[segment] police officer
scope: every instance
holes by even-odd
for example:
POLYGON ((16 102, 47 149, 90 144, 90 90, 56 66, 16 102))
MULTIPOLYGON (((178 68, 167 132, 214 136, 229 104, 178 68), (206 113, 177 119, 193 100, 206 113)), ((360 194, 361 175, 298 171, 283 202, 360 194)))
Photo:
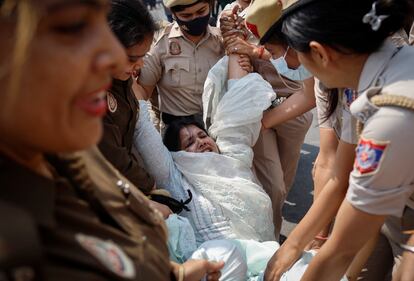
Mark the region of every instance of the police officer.
MULTIPOLYGON (((260 182, 272 200, 273 214, 275 229, 275 236, 279 237, 282 221, 282 208, 288 193, 293 184, 300 156, 300 150, 307 132, 312 122, 312 114, 308 111, 316 104, 313 92, 313 78, 309 79, 310 83, 305 91, 304 81, 294 81, 279 73, 270 61, 273 53, 276 58, 284 54, 274 54, 272 48, 268 50, 258 44, 264 33, 259 32, 253 28, 253 32, 249 32, 246 40, 227 34, 232 32, 227 30, 229 25, 223 20, 221 25, 225 42, 230 52, 235 53, 249 55, 254 62, 255 71, 261 74, 272 86, 279 98, 277 107, 264 113, 264 117, 262 123, 264 127, 254 147, 254 170, 260 182), (274 121, 273 115, 278 117, 274 121)), ((260 16, 252 17, 251 10, 255 8, 254 3, 248 10, 247 14, 246 25, 250 27, 258 22, 266 21, 270 26, 273 15, 268 15, 265 19, 260 16)), ((276 2, 268 2, 267 9, 271 12, 276 6, 276 2)), ((222 17, 229 17, 227 12, 222 17)), ((268 43, 264 41, 259 43, 268 43)))
MULTIPOLYGON (((5 228, 6 219, 1 221, 0 237, 10 238, 8 231, 17 231, 12 244, 2 244, 2 250, 17 250, 1 261, 0 275, 2 279, 17 280, 171 280, 184 280, 184 267, 170 265, 163 219, 149 204, 148 199, 106 161, 94 146, 102 134, 101 120, 107 107, 105 95, 111 75, 126 59, 124 51, 107 26, 107 1, 86 2, 72 1, 6 1, 7 5, 1 0, 0 30, 1 44, 0 63, 4 67, 0 79, 0 89, 2 99, 0 121, 0 209, 11 218, 17 217, 13 227, 5 228), (21 256, 14 260, 22 246, 27 246, 26 251, 33 251, 31 257, 21 256), (18 27, 32 21, 33 28, 24 33, 18 32, 18 27), (28 241, 19 241, 22 237, 22 231, 27 231, 28 241), (30 76, 21 75, 21 69, 31 72, 30 76)), ((218 280, 217 270, 204 265, 203 270, 187 271, 185 277, 189 280, 198 280, 208 271, 216 272, 212 279, 218 280)))
MULTIPOLYGON (((413 122, 414 114, 410 109, 413 97, 411 90, 414 78, 413 73, 410 68, 414 61, 414 50, 410 47, 397 47, 387 40, 388 36, 403 27, 412 10, 411 1, 360 1, 356 3, 342 0, 328 1, 305 1, 277 1, 287 10, 282 19, 282 29, 291 47, 297 51, 300 60, 327 88, 348 87, 358 91, 360 97, 351 105, 351 111, 365 126, 358 144, 354 169, 351 174, 346 198, 341 205, 339 189, 333 195, 331 190, 325 188, 304 219, 269 263, 265 280, 278 280, 280 273, 287 269, 299 254, 302 248, 321 227, 331 219, 340 205, 332 235, 309 266, 302 280, 339 280, 360 248, 372 237, 377 234, 387 216, 401 217, 406 206, 410 207, 409 198, 414 191, 412 167, 414 159, 413 152, 406 140, 414 138, 413 122)), ((387 220, 385 227, 391 227, 387 220)))
POLYGON ((112 1, 112 7, 109 17, 109 23, 114 33, 125 48, 128 56, 128 62, 125 66, 125 68, 114 74, 111 87, 107 93, 107 101, 108 111, 104 118, 104 134, 99 144, 99 148, 105 157, 126 177, 143 192, 148 193, 154 188, 154 181, 143 168, 139 156, 133 147, 133 136, 138 114, 138 104, 132 89, 132 86, 135 81, 133 77, 143 65, 143 59, 147 51, 149 50, 156 27, 147 9, 137 1, 112 1))
POLYGON ((159 37, 145 58, 144 66, 139 76, 139 83, 145 90, 144 96, 149 97, 156 86, 159 94, 160 108, 163 122, 167 124, 180 117, 196 115, 201 117, 202 111, 202 96, 204 83, 210 68, 223 56, 224 52, 219 30, 208 25, 211 11, 211 2, 207 0, 165 0, 163 4, 172 11, 175 21, 164 28, 159 37))

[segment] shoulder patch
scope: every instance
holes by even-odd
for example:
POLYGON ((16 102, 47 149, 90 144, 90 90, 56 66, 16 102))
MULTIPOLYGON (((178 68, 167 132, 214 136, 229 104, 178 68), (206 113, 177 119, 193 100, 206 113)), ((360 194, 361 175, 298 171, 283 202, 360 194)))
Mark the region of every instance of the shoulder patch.
POLYGON ((108 109, 111 113, 115 113, 117 109, 117 101, 116 99, 111 93, 107 92, 107 103, 108 109))
POLYGON ((358 171, 361 176, 371 175, 375 173, 379 168, 389 142, 379 141, 361 138, 356 149, 356 157, 354 165, 354 168, 358 171))
POLYGON ((75 235, 75 237, 78 243, 87 251, 102 263, 106 267, 116 274, 124 278, 134 278, 136 274, 134 265, 132 261, 124 252, 121 248, 109 240, 105 241, 96 237, 86 235, 79 233, 75 235))

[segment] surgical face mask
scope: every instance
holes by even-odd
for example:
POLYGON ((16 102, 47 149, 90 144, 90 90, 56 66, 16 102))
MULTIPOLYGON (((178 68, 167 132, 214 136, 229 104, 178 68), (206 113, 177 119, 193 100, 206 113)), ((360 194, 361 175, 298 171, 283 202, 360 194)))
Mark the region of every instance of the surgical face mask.
POLYGON ((179 26, 186 32, 191 35, 195 36, 199 36, 206 32, 210 17, 210 14, 205 15, 207 16, 198 17, 194 19, 189 21, 185 21, 181 20, 177 17, 176 16, 176 20, 179 26))
POLYGON ((281 57, 277 59, 270 59, 271 62, 278 72, 279 74, 284 76, 292 80, 297 81, 303 81, 312 77, 313 76, 302 64, 296 69, 290 69, 287 63, 285 58, 289 49, 289 47, 288 47, 284 55, 281 57))

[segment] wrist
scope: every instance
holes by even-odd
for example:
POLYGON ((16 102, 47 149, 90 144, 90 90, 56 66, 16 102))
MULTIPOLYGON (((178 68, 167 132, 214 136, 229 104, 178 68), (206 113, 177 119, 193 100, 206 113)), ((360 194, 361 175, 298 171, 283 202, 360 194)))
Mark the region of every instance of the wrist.
POLYGON ((263 55, 265 50, 264 46, 258 46, 260 47, 256 48, 257 52, 257 56, 258 54, 257 58, 259 59, 263 59, 263 55))
POLYGON ((174 263, 174 265, 172 271, 175 277, 176 281, 184 281, 185 274, 185 270, 183 265, 182 264, 178 264, 174 263))

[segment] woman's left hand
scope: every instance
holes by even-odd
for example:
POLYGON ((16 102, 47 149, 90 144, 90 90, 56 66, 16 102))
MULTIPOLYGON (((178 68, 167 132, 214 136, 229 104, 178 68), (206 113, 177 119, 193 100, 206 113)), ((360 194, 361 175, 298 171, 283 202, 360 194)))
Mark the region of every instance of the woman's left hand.
POLYGON ((247 42, 243 39, 237 36, 232 36, 225 42, 226 46, 227 49, 230 54, 242 54, 247 55, 252 58, 256 58, 256 46, 251 44, 247 42))

